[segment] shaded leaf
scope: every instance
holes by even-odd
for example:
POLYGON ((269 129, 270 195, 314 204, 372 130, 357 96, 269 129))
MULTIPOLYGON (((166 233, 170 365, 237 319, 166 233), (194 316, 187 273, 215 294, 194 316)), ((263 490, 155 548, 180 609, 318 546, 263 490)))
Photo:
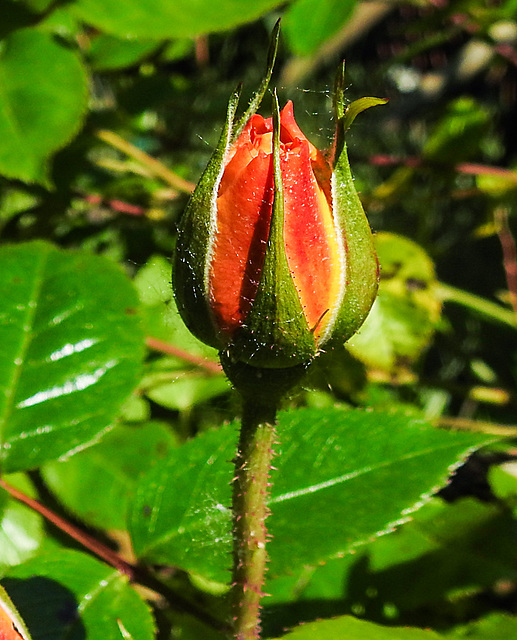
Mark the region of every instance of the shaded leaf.
POLYGON ((517 578, 514 522, 509 513, 497 505, 487 505, 472 499, 465 499, 449 505, 435 498, 411 516, 411 521, 390 535, 379 538, 362 547, 355 554, 330 560, 324 565, 300 572, 286 579, 270 582, 267 590, 273 595, 265 604, 276 608, 275 623, 282 627, 291 625, 293 620, 312 620, 321 616, 322 607, 326 616, 359 611, 368 619, 379 622, 386 622, 404 618, 410 612, 414 619, 415 612, 441 608, 465 594, 471 595, 500 582, 512 582, 517 578))
POLYGON ((32 559, 12 570, 2 581, 11 598, 26 622, 33 640, 58 640, 86 638, 90 640, 119 640, 122 638, 118 619, 135 640, 152 640, 154 636, 154 624, 148 607, 128 583, 127 579, 117 571, 84 554, 73 551, 58 551, 32 559))

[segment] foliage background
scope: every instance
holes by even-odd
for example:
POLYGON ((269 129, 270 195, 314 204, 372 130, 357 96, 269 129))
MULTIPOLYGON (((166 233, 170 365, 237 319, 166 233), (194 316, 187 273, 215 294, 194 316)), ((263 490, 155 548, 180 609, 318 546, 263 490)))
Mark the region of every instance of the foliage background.
POLYGON ((281 100, 293 99, 298 123, 317 147, 328 148, 333 132, 330 92, 337 63, 346 58, 349 101, 367 94, 390 98, 388 106, 362 113, 348 136, 349 153, 357 187, 375 231, 382 268, 380 296, 364 329, 342 350, 321 356, 283 418, 278 495, 287 495, 311 480, 313 488, 369 465, 370 479, 331 495, 316 492, 308 505, 293 500, 276 519, 263 633, 272 638, 303 621, 340 617, 297 628, 292 638, 509 638, 516 632, 515 512, 517 485, 512 439, 515 434, 517 263, 512 233, 516 195, 517 4, 513 1, 355 2, 347 0, 248 1, 4 0, 0 5, 0 291, 0 423, 4 481, 48 507, 94 539, 94 555, 107 548, 118 553, 104 565, 35 512, 1 492, 0 564, 4 586, 24 617, 33 638, 216 638, 225 613, 228 471, 236 425, 211 431, 239 416, 239 403, 217 366, 217 354, 189 336, 176 315, 170 287, 170 262, 178 217, 218 138, 229 93, 243 81, 245 102, 261 79, 271 27, 282 16, 283 36, 274 78, 281 100), (335 446, 318 473, 313 455, 320 437, 322 451, 335 446), (154 596, 132 588, 116 559, 120 557, 134 582, 153 588, 154 596), (473 449, 488 445, 461 467, 445 489, 446 477, 473 449), (420 437, 413 429, 427 421, 436 427, 420 437), (383 462, 391 468, 388 476, 376 475, 383 462), (393 534, 377 537, 405 519, 393 534), (138 559, 143 574, 133 574, 138 559))

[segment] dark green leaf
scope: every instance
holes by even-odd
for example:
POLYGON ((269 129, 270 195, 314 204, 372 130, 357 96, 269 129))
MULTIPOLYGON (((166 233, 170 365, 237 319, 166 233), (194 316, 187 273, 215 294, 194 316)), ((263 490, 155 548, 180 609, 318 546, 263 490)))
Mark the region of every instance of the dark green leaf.
POLYGON ((496 583, 512 582, 517 578, 514 524, 509 514, 496 505, 487 505, 469 498, 449 505, 435 498, 414 514, 410 522, 390 535, 379 538, 362 547, 356 554, 330 560, 323 566, 293 575, 289 581, 272 581, 267 587, 274 597, 265 605, 298 601, 296 607, 305 620, 318 617, 322 602, 326 603, 327 615, 360 609, 367 618, 381 622, 406 613, 430 608, 437 602, 445 603, 458 598, 461 593, 468 594, 478 593, 496 583))
POLYGON ((92 443, 110 426, 120 407, 139 379, 143 354, 143 336, 137 311, 138 301, 132 285, 117 266, 105 259, 77 252, 63 252, 41 241, 13 246, 4 246, 0 251, 0 341, 3 350, 0 365, 0 425, 1 459, 4 472, 34 468, 42 463, 79 450, 92 443))

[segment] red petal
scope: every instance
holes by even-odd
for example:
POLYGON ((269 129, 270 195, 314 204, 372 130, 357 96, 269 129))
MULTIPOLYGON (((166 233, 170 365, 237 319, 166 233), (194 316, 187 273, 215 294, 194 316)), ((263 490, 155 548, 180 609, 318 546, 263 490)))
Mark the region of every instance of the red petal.
MULTIPOLYGON (((211 301, 217 324, 222 330, 231 334, 242 323, 248 312, 255 297, 263 263, 270 222, 273 196, 273 183, 271 167, 271 156, 261 152, 244 166, 240 165, 231 167, 232 160, 226 169, 233 174, 233 180, 226 182, 217 200, 217 229, 209 276, 211 301)), ((238 164, 242 159, 240 150, 235 155, 233 160, 238 164)))

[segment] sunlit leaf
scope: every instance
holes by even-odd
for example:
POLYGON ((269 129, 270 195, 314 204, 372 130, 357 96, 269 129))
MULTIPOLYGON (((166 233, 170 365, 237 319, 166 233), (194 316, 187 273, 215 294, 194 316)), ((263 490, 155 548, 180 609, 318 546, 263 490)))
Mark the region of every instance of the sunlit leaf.
POLYGON ((120 407, 138 381, 144 348, 136 294, 130 282, 116 265, 104 259, 83 253, 61 251, 47 243, 36 242, 0 248, 0 341, 3 350, 0 365, 0 452, 2 469, 6 472, 33 468, 44 462, 79 450, 90 444, 110 426, 120 407))
MULTIPOLYGON (((419 420, 398 414, 323 409, 298 411, 281 415, 278 431, 279 437, 271 497, 269 503, 272 513, 267 525, 272 536, 268 548, 270 558, 268 576, 273 577, 298 570, 307 565, 315 565, 338 554, 347 552, 377 534, 388 531, 426 501, 432 492, 443 483, 451 467, 455 465, 473 448, 491 440, 487 436, 439 431, 431 428, 419 420)), ((227 581, 231 550, 230 485, 237 427, 230 425, 202 435, 175 451, 141 480, 132 509, 130 525, 135 552, 140 556, 157 563, 169 563, 221 582, 227 581)))

